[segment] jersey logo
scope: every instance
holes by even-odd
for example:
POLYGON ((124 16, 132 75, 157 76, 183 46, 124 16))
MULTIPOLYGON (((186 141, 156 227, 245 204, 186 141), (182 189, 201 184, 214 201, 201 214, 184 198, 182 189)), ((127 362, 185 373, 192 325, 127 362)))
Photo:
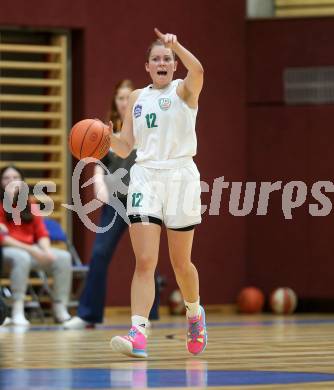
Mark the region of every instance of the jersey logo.
POLYGON ((142 106, 138 104, 134 107, 134 117, 137 118, 141 116, 142 110, 142 106))
POLYGON ((169 98, 160 98, 159 101, 159 105, 161 109, 161 110, 165 111, 169 109, 171 105, 171 99, 169 98))

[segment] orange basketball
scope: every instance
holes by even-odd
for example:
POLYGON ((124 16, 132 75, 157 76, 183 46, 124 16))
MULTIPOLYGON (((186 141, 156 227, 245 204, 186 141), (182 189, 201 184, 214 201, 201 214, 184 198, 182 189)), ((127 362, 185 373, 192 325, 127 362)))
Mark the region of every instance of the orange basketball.
POLYGON ((252 314, 261 312, 264 304, 265 298, 264 300, 264 295, 261 290, 255 287, 249 287, 242 289, 238 296, 237 303, 239 311, 242 313, 252 314))
POLYGON ((97 119, 85 119, 76 123, 72 128, 70 133, 68 142, 71 153, 79 160, 88 157, 99 159, 103 158, 107 153, 110 147, 110 136, 108 127, 101 121, 97 119))

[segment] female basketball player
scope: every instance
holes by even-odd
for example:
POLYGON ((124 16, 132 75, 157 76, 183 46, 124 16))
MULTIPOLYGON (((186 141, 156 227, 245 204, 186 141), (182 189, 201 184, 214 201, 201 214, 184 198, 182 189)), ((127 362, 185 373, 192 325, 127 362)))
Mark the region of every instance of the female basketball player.
MULTIPOLYGON (((197 354, 205 349, 207 339, 204 310, 199 303, 199 284, 198 273, 191 260, 191 252, 195 225, 201 223, 200 176, 192 158, 196 153, 196 143, 195 124, 198 106, 198 100, 203 84, 203 67, 194 55, 181 45, 174 34, 163 34, 155 28, 158 39, 149 48, 146 70, 152 79, 152 84, 143 89, 132 92, 122 129, 120 139, 112 134, 111 147, 119 156, 125 158, 137 144, 137 156, 135 165, 131 168, 127 207, 127 212, 131 222, 130 235, 136 259, 136 266, 132 282, 131 293, 132 326, 127 336, 118 336, 111 339, 111 349, 132 357, 147 357, 146 345, 147 339, 148 314, 154 300, 154 272, 157 264, 162 221, 166 225, 171 263, 186 305, 188 322, 187 345, 189 352, 197 354), (184 80, 172 80, 177 66, 175 53, 187 69, 187 74, 184 80)), ((109 125, 112 133, 113 124, 109 125)))

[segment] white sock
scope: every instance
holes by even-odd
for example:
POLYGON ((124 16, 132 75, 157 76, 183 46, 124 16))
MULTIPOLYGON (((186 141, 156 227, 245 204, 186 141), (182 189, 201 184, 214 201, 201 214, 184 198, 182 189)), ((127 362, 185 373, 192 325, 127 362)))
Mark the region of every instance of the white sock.
POLYGON ((200 315, 200 299, 196 300, 198 301, 192 303, 184 301, 186 308, 186 314, 188 318, 191 317, 195 317, 199 315, 200 315))
POLYGON ((149 326, 149 322, 148 318, 143 317, 138 315, 133 315, 131 318, 132 322, 132 326, 136 326, 139 331, 146 336, 147 334, 147 329, 149 326))
POLYGON ((63 322, 67 321, 71 319, 71 317, 67 310, 67 308, 64 303, 60 302, 53 302, 53 311, 55 316, 58 321, 63 322))
POLYGON ((25 318, 24 307, 24 301, 22 300, 16 300, 18 301, 14 301, 12 305, 12 320, 14 324, 21 325, 28 325, 29 323, 29 321, 25 318))

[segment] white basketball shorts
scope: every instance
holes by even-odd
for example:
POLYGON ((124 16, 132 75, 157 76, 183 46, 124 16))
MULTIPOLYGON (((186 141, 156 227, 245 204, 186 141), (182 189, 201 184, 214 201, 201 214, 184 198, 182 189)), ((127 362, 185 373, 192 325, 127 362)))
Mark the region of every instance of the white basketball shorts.
MULTIPOLYGON (((149 168, 136 164, 130 169, 130 180, 127 203, 127 213, 129 217, 133 216, 150 217, 157 218, 163 222, 167 228, 176 229, 184 228, 201 223, 201 196, 200 175, 195 163, 191 159, 186 166, 180 168, 166 169, 157 169, 149 168)), ((141 219, 145 224, 145 218, 141 219)))

